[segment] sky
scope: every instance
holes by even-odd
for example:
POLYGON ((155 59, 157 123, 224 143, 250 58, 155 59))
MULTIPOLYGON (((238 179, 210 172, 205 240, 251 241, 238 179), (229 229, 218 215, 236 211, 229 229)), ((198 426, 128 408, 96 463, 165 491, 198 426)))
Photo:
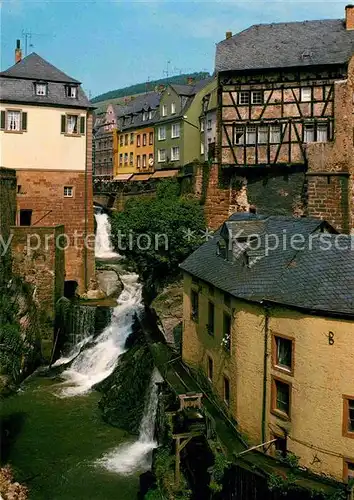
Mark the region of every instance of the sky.
POLYGON ((82 82, 90 98, 107 91, 142 82, 182 73, 201 71, 213 72, 214 66, 215 44, 224 38, 226 31, 239 32, 254 24, 344 17, 345 6, 350 1, 304 0, 287 0, 271 1, 263 0, 242 2, 235 0, 183 1, 164 0, 148 1, 114 1, 30 0, 0 0, 0 61, 2 71, 14 64, 14 49, 18 38, 24 48, 24 32, 32 32, 28 54, 34 51, 66 73, 82 82))

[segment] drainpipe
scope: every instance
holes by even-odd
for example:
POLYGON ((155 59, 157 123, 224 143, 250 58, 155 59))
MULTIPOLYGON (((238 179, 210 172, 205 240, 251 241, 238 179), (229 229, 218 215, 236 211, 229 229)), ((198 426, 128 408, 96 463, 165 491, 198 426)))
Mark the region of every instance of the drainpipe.
POLYGON ((88 125, 90 118, 90 113, 88 110, 87 118, 86 123, 87 121, 86 128, 86 149, 85 172, 85 178, 84 201, 84 279, 85 293, 88 289, 88 281, 87 258, 87 247, 86 242, 88 227, 88 206, 87 208, 88 201, 88 171, 87 173, 88 167, 88 145, 89 135, 88 125))
POLYGON ((263 392, 262 415, 262 442, 264 443, 266 440, 266 423, 267 401, 267 374, 268 348, 269 326, 269 306, 263 303, 264 305, 264 348, 263 371, 263 392))

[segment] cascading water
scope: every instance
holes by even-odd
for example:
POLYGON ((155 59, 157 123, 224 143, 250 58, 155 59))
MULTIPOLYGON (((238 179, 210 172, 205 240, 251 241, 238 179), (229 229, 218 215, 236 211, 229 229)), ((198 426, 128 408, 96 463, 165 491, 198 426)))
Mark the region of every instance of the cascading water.
POLYGON ((115 252, 111 240, 111 227, 108 215, 102 212, 95 212, 95 218, 97 223, 97 227, 95 241, 95 254, 96 258, 103 259, 121 258, 121 256, 115 252))
POLYGON ((96 464, 103 467, 110 471, 119 473, 124 475, 128 475, 140 470, 150 468, 150 452, 158 445, 154 440, 154 434, 156 414, 158 402, 158 390, 157 383, 162 381, 161 375, 155 367, 152 375, 144 410, 144 414, 140 425, 139 438, 135 443, 125 444, 103 456, 96 464))

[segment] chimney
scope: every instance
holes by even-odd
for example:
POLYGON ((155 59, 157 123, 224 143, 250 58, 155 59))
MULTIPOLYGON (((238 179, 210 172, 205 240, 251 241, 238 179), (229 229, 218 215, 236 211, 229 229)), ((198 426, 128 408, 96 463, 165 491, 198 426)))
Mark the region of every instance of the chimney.
POLYGON ((350 4, 351 5, 347 5, 345 9, 346 15, 346 30, 354 30, 354 5, 350 4))
POLYGON ((16 42, 15 57, 15 62, 16 64, 20 62, 22 59, 22 51, 20 47, 20 41, 18 38, 16 42))
POLYGON ((225 35, 225 39, 228 39, 232 37, 233 35, 231 31, 227 31, 225 35))
POLYGON ((187 82, 188 85, 194 85, 195 81, 196 80, 192 77, 188 77, 187 82))

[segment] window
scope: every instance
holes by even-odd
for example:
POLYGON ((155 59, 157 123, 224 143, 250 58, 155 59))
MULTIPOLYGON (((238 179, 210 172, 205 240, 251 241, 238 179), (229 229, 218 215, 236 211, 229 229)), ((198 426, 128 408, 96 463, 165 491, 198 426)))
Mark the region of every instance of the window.
POLYGON ((128 134, 125 134, 124 139, 124 145, 127 146, 128 144, 128 134))
POLYGON ((66 87, 67 97, 72 98, 76 98, 77 96, 77 87, 75 86, 68 86, 66 87))
POLYGON ((163 117, 167 116, 167 105, 163 104, 165 105, 162 105, 162 115, 163 117))
POLYGON ((66 133, 74 135, 79 133, 78 129, 79 119, 78 115, 67 115, 66 118, 66 133))
POLYGON ((139 135, 137 135, 137 147, 140 147, 141 143, 141 136, 139 135))
POLYGON ((245 127, 243 126, 236 126, 234 130, 234 144, 244 144, 245 140, 245 127))
POLYGON ((165 162, 166 160, 166 150, 164 149, 159 149, 158 152, 158 162, 165 162))
POLYGON ((202 156, 203 154, 204 156, 204 142, 201 142, 200 152, 202 156))
POLYGON ((143 135, 143 146, 146 146, 147 142, 147 136, 145 132, 143 135))
POLYGON ((139 155, 137 155, 137 168, 141 168, 141 156, 139 155))
POLYGON ((171 131, 171 138, 178 138, 180 135, 180 124, 178 123, 176 124, 172 124, 171 131))
POLYGON ((328 128, 327 124, 317 124, 317 142, 327 142, 328 140, 328 128))
POLYGON ((344 459, 344 471, 343 478, 345 482, 349 482, 350 480, 354 480, 354 460, 344 459))
POLYGON ((123 156, 122 152, 119 156, 119 165, 122 166, 123 162, 123 156))
POLYGON ((257 91, 252 91, 251 96, 252 100, 252 104, 259 105, 259 104, 263 104, 263 91, 261 90, 255 90, 257 91))
POLYGON ((148 115, 149 117, 148 112, 144 111, 143 114, 143 118, 142 116, 143 121, 147 121, 148 119, 148 115))
POLYGON ((207 122, 207 130, 211 130, 212 128, 212 121, 210 118, 207 122))
POLYGON ((268 141, 268 127, 266 126, 259 126, 258 131, 258 143, 261 144, 266 144, 268 141))
POLYGON ((172 161, 176 161, 180 159, 179 149, 178 145, 177 147, 172 147, 171 150, 171 159, 172 161))
POLYGON ((128 164, 128 153, 124 153, 124 165, 127 166, 128 164))
POLYGON ((343 399, 343 436, 348 437, 354 438, 354 397, 344 396, 343 399))
POLYGON ((164 127, 159 127, 158 130, 158 140, 165 140, 166 138, 166 127, 162 126, 164 127))
POLYGON ((19 225, 22 226, 31 226, 32 210, 20 210, 19 217, 19 225))
POLYGON ((201 133, 202 132, 204 132, 205 126, 205 122, 204 118, 202 118, 200 124, 201 133))
POLYGON ((256 127, 254 126, 247 126, 246 129, 246 143, 250 145, 252 145, 256 143, 256 127))
POLYGON ((194 322, 198 322, 199 314, 199 295, 197 291, 193 290, 191 292, 191 318, 194 322))
POLYGON ((250 103, 250 92, 248 91, 242 91, 238 93, 239 103, 241 105, 245 105, 250 103))
POLYGON ((212 381, 213 379, 213 361, 211 357, 209 356, 207 356, 207 375, 209 380, 212 381))
POLYGON ((171 105, 171 114, 175 114, 176 112, 176 106, 175 102, 172 102, 171 105))
POLYGON ((150 121, 152 118, 152 111, 151 109, 148 113, 148 117, 150 121))
POLYGON ((305 124, 304 127, 304 142, 307 143, 314 142, 315 138, 315 129, 314 124, 305 124))
POLYGON ((37 96, 46 96, 47 94, 47 84, 45 83, 36 83, 35 86, 35 91, 37 96))
POLYGON ((311 88, 307 87, 303 87, 302 89, 301 87, 301 101, 303 102, 307 102, 311 101, 311 88))
POLYGON ((19 111, 7 111, 7 121, 6 130, 9 131, 20 131, 21 129, 21 112, 19 111))
POLYGON ((154 163, 153 155, 151 152, 149 155, 149 167, 153 167, 154 163))
POLYGON ((133 164, 134 162, 134 156, 133 152, 130 152, 129 163, 132 167, 133 164))
POLYGON ((124 144, 124 137, 121 133, 120 138, 120 146, 123 146, 124 144))
POLYGON ((280 143, 281 141, 281 129, 280 125, 271 125, 270 128, 270 142, 274 144, 275 143, 280 143))
POLYGON ((149 135, 149 145, 153 145, 153 132, 150 132, 149 135))
POLYGON ((230 402, 230 384, 229 380, 225 375, 223 378, 223 397, 224 401, 228 406, 230 402))
POLYGON ((281 417, 290 418, 291 404, 290 397, 291 399, 291 385, 273 376, 272 381, 272 412, 281 417))
POLYGON ((142 164, 143 168, 146 168, 147 164, 147 157, 145 153, 142 157, 142 164))
POLYGON ((215 313, 215 307, 213 303, 209 301, 208 306, 208 321, 207 328, 208 332, 210 335, 214 335, 214 331, 215 313))
POLYGON ((230 352, 231 346, 231 317, 228 313, 224 313, 223 324, 223 341, 222 341, 224 349, 229 352, 230 352))
POLYGON ((64 197, 73 197, 73 187, 69 186, 64 186, 64 197))
POLYGON ((273 367, 287 372, 292 374, 293 370, 294 348, 294 340, 292 339, 280 336, 274 335, 273 338, 273 367))
POLYGON ((130 133, 130 144, 134 144, 134 133, 130 133))

